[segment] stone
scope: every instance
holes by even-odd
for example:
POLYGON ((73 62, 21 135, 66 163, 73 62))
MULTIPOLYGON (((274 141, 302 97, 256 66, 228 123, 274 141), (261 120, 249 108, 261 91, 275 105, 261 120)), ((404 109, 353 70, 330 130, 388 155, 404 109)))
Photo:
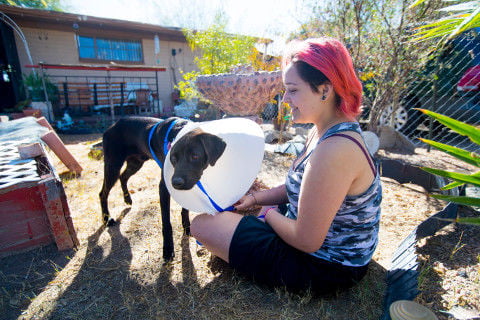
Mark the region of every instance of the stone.
POLYGON ((415 146, 411 140, 401 133, 388 126, 379 126, 379 141, 380 139, 379 148, 382 149, 398 149, 404 152, 407 152, 412 154, 415 153, 415 146))

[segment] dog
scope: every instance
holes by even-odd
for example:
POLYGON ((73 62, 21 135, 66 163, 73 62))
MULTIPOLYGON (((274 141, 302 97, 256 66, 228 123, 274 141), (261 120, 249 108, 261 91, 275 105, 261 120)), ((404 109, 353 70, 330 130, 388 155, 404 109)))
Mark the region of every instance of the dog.
MULTIPOLYGON (((154 158, 162 169, 169 146, 180 131, 190 120, 172 117, 165 120, 149 117, 130 117, 121 119, 107 129, 103 135, 104 169, 104 179, 102 188, 99 194, 104 225, 111 226, 115 224, 115 220, 110 217, 108 206, 108 196, 111 189, 119 177, 125 203, 131 206, 132 202, 127 186, 128 179, 140 169, 145 161, 154 158), (125 169, 120 175, 121 169, 125 161, 127 165, 125 169)), ((171 183, 174 188, 181 190, 190 190, 200 179, 203 172, 209 165, 213 167, 226 148, 226 143, 218 136, 204 132, 197 128, 182 136, 173 146, 170 152, 170 157, 174 170, 171 183)), ((159 186, 160 207, 162 220, 163 248, 163 257, 166 262, 171 260, 174 256, 174 251, 172 229, 170 219, 170 195, 162 175, 159 186)), ((182 224, 185 234, 190 235, 189 210, 181 208, 182 224)))

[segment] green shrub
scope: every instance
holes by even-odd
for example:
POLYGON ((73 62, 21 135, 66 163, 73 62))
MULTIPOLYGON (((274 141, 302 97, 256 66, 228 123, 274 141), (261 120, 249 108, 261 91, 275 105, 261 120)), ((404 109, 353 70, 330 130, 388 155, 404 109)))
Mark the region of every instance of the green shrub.
MULTIPOLYGON (((461 135, 466 136, 474 143, 480 146, 480 129, 473 126, 440 114, 424 109, 417 109, 461 135)), ((470 174, 466 174, 448 171, 425 167, 421 167, 424 171, 453 180, 453 182, 441 188, 443 190, 448 190, 465 184, 469 184, 480 187, 480 171, 470 174)), ((462 161, 469 164, 480 168, 480 154, 427 139, 420 138, 421 141, 462 161)), ((476 197, 462 196, 455 196, 436 194, 431 194, 432 197, 468 206, 480 207, 480 198, 476 197)), ((456 222, 480 225, 480 217, 465 217, 463 218, 457 218, 456 222)))

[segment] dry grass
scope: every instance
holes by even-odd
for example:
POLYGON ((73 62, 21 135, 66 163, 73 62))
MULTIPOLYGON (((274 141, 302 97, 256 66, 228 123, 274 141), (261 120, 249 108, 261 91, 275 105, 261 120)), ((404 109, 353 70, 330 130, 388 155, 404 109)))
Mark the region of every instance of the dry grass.
MULTIPOLYGON (((444 204, 427 197, 424 191, 413 185, 401 185, 390 179, 383 179, 384 193, 383 212, 379 246, 368 274, 355 288, 335 295, 320 297, 308 293, 292 294, 282 289, 272 289, 259 286, 236 274, 224 263, 196 244, 195 240, 183 234, 180 217, 180 207, 172 201, 172 224, 174 228, 175 257, 173 262, 163 265, 161 227, 159 214, 158 189, 160 170, 153 161, 147 162, 137 175, 131 178, 129 185, 133 201, 132 207, 124 205, 119 184, 112 189, 109 200, 112 216, 122 221, 119 225, 106 229, 101 226, 100 209, 98 197, 102 182, 103 162, 88 157, 89 147, 100 136, 61 136, 84 169, 81 177, 63 177, 70 209, 81 245, 77 250, 59 255, 51 246, 21 255, 14 260, 1 260, 10 263, 0 268, 1 317, 25 319, 293 319, 378 319, 382 311, 385 272, 388 268, 391 255, 398 245, 420 222, 440 209, 444 204)), ((259 178, 266 185, 273 186, 282 182, 292 158, 267 153, 259 178)), ((53 156, 59 172, 65 169, 53 156)), ((466 249, 457 245, 459 253, 466 249)))

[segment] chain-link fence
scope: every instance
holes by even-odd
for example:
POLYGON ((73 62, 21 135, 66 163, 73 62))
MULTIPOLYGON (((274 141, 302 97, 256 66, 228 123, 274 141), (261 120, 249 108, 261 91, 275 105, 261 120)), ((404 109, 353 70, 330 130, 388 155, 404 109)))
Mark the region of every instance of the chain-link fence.
MULTIPOLYGON (((410 76, 406 88, 402 91, 397 108, 388 107, 380 114, 379 125, 390 125, 410 138, 418 146, 426 146, 416 138, 421 137, 430 139, 472 151, 477 151, 478 147, 467 138, 459 135, 421 113, 414 108, 422 108, 446 115, 455 119, 480 127, 480 35, 477 30, 472 30, 459 36, 439 50, 416 69, 410 76)), ((364 114, 367 118, 369 113, 364 114)))

